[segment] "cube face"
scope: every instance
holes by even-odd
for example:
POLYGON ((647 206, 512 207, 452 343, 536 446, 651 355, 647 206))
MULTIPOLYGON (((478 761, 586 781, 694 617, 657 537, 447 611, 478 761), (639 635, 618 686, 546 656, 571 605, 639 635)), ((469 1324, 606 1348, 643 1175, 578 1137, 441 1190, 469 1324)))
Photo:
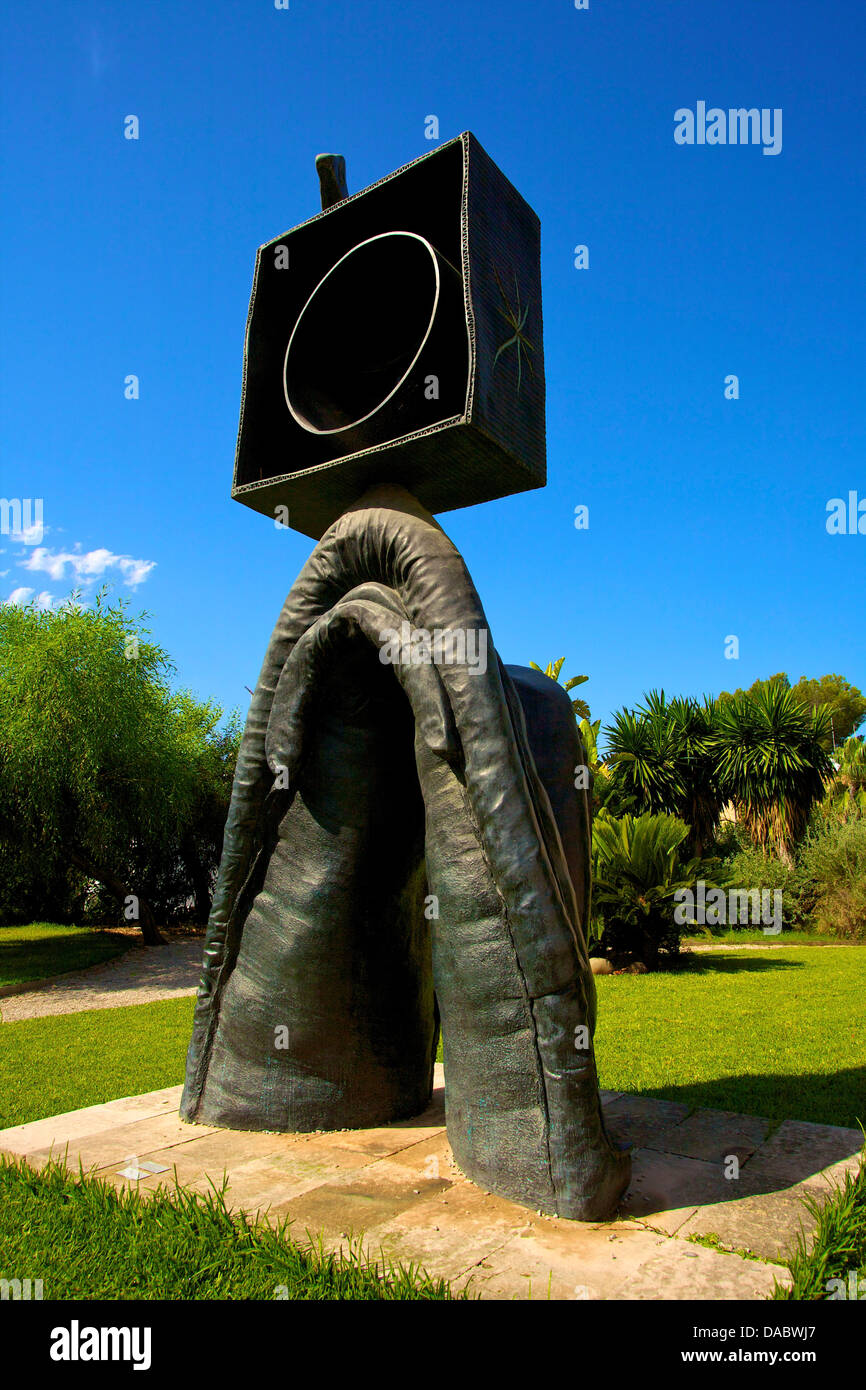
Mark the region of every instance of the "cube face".
POLYGON ((247 328, 242 404, 232 497, 272 517, 280 505, 288 508, 288 524, 315 539, 370 486, 387 481, 405 486, 434 514, 543 485, 546 479, 539 225, 537 217, 468 132, 264 245, 258 252, 247 328))

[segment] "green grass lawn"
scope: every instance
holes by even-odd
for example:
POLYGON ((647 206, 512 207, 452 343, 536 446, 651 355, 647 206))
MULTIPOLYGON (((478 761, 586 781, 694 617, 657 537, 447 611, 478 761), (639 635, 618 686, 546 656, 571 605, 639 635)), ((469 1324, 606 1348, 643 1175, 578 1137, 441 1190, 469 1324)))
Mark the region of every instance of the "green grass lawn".
POLYGON ((27 926, 0 927, 0 987, 21 984, 101 963, 122 953, 125 948, 120 939, 98 930, 54 923, 34 923, 27 926))
POLYGON ((186 1052, 191 1034, 195 998, 191 996, 150 1004, 73 1013, 0 1024, 0 1129, 124 1096, 139 1094, 182 1082, 186 1052))
MULTIPOLYGON (((827 951, 804 947, 761 952, 716 952, 690 958, 687 968, 643 976, 598 977, 599 1018, 596 1045, 601 1084, 607 1088, 781 1119, 792 1118, 853 1127, 866 1118, 866 1031, 863 1026, 863 1001, 866 996, 866 946, 827 951)), ((146 1005, 50 1017, 0 1025, 0 1128, 126 1095, 137 1094, 181 1082, 195 1001, 191 997, 146 1005)))
MULTIPOLYGON (((866 946, 835 950, 787 947, 763 952, 715 952, 691 958, 678 969, 652 975, 599 977, 598 1063, 603 1087, 749 1113, 853 1126, 866 1118, 866 1053, 862 1003, 866 993, 866 946)), ((360 1257, 341 1262, 290 1240, 286 1229, 273 1233, 225 1210, 223 1202, 176 1194, 148 1202, 100 1183, 73 1180, 54 1170, 36 1173, 19 1163, 0 1164, 0 1278, 15 1270, 44 1282, 44 1298, 274 1298, 289 1298, 404 1299, 449 1297, 448 1289, 415 1270, 371 1270, 360 1257)), ((181 1082, 194 1005, 192 997, 137 1006, 0 1024, 0 1127, 181 1082)), ((793 1262, 796 1298, 825 1298, 827 1279, 854 1269, 864 1276, 866 1178, 852 1179, 820 1224, 814 1244, 793 1262)))
POLYGON ((371 1264, 353 1243, 351 1256, 334 1257, 307 1242, 293 1243, 287 1226, 255 1225, 240 1213, 229 1213, 221 1193, 199 1195, 165 1188, 146 1200, 134 1189, 118 1190, 101 1180, 71 1178, 55 1163, 37 1172, 21 1162, 0 1162, 0 1277, 41 1279, 43 1300, 227 1299, 354 1300, 447 1300, 452 1297, 444 1281, 430 1279, 414 1266, 371 1264))
POLYGON ((866 1033, 863 1004, 866 997, 866 946, 834 950, 789 947, 763 952, 716 952, 693 956, 679 969, 642 976, 599 977, 596 1049, 601 1085, 607 1089, 644 1094, 701 1106, 767 1116, 776 1122, 788 1118, 854 1127, 866 1118, 866 1033))

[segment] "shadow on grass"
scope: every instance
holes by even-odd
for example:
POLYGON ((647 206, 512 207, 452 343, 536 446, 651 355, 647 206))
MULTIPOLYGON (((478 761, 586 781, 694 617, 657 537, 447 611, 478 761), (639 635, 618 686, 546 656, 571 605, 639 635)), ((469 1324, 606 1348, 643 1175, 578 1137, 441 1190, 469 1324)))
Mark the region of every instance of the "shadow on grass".
POLYGON ((96 931, 86 934, 55 935, 42 938, 4 941, 0 934, 0 985, 16 985, 39 980, 100 964, 123 953, 125 946, 107 933, 96 931))
POLYGON ((775 955, 771 957, 758 957, 739 952, 735 955, 722 955, 716 956, 712 954, 686 955, 675 957, 658 972, 665 974, 730 974, 746 972, 757 973, 785 970, 800 970, 806 967, 806 961, 782 959, 775 955))
POLYGON ((676 1085, 633 1090, 623 1093, 629 1096, 662 1099, 683 1104, 691 1109, 708 1108, 767 1118, 775 1128, 786 1119, 857 1129, 861 1121, 866 1127, 866 1067, 861 1066, 825 1073, 735 1075, 676 1085))

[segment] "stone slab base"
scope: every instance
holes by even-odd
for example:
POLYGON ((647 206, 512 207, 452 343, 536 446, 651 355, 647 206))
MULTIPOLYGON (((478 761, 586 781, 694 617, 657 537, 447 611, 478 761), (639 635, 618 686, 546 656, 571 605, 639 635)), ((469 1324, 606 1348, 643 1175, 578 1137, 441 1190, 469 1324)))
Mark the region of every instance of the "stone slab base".
POLYGON ((812 1224, 800 1200, 806 1193, 825 1198, 845 1170, 857 1168, 860 1131, 789 1121, 773 1130, 768 1120, 708 1109, 689 1112, 685 1106, 621 1093, 603 1093, 607 1122, 618 1141, 635 1144, 633 1182, 614 1221, 586 1224, 542 1216, 474 1187, 454 1166, 445 1130, 443 1073, 439 1066, 430 1109, 418 1118, 378 1129, 295 1135, 241 1132, 187 1124, 178 1119, 179 1087, 127 1098, 0 1131, 0 1152, 22 1156, 36 1168, 53 1155, 122 1187, 134 1182, 143 1193, 175 1180, 202 1193, 228 1175, 228 1205, 269 1219, 290 1217, 294 1238, 318 1238, 335 1251, 361 1236, 369 1254, 422 1265, 431 1274, 490 1299, 762 1299, 789 1276, 780 1264, 812 1224), (160 1174, 140 1170, 145 1162, 166 1170, 160 1174), (143 1172, 141 1177, 122 1177, 121 1170, 143 1172), (696 1243, 691 1237, 712 1241, 714 1248, 696 1243))

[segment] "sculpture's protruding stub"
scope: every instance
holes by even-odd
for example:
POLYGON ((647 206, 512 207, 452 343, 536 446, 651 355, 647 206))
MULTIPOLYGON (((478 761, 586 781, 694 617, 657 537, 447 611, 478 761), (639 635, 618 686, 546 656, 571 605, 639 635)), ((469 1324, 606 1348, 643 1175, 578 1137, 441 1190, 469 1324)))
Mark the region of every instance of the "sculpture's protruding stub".
POLYGON ((242 406, 232 496, 273 518, 279 505, 288 508, 290 526, 316 539, 366 488, 381 481, 403 485, 433 514, 545 485, 546 476, 539 219, 468 132, 349 197, 342 156, 320 155, 317 161, 324 211, 259 248, 247 329, 242 406))
POLYGON ((322 211, 326 210, 349 197, 347 182, 345 158, 339 154, 323 153, 316 157, 316 168, 319 176, 322 211))

